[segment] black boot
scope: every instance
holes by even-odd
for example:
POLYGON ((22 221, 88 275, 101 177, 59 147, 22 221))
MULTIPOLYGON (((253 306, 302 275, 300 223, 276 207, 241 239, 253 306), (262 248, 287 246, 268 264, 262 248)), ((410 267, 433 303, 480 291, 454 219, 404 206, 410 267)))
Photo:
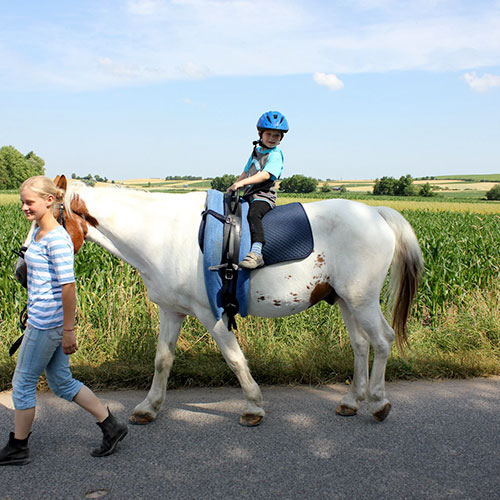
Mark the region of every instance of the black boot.
POLYGON ((110 412, 108 407, 108 417, 101 423, 97 422, 97 424, 101 429, 103 433, 103 440, 100 448, 92 450, 91 455, 95 457, 100 457, 112 454, 115 450, 118 444, 128 433, 128 429, 126 424, 119 423, 116 419, 110 412))
POLYGON ((27 438, 20 440, 15 438, 15 434, 11 431, 9 438, 9 442, 0 452, 0 465, 25 465, 30 463, 28 441, 30 434, 27 438))

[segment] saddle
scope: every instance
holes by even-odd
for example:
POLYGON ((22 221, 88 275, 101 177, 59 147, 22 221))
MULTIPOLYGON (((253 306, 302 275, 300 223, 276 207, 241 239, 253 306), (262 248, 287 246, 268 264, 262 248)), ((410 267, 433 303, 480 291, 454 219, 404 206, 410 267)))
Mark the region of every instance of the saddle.
MULTIPOLYGON (((199 231, 199 245, 203 255, 203 269, 207 294, 212 312, 217 320, 221 318, 223 313, 227 313, 231 327, 236 328, 234 317, 238 313, 244 318, 248 313, 248 300, 250 288, 250 271, 238 268, 238 264, 250 250, 251 238, 247 219, 249 204, 235 193, 224 194, 218 191, 208 190, 206 208, 203 213, 199 231)), ((312 253, 314 244, 310 222, 301 203, 292 203, 274 208, 263 217, 263 225, 266 241, 263 249, 264 265, 267 266, 289 261, 304 259, 312 253)))

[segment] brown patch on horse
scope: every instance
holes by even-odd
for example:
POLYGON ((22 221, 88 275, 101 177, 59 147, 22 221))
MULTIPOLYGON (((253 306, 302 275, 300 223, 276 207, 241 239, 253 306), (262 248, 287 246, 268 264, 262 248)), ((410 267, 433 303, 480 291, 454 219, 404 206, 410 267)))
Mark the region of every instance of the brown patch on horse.
POLYGON ((328 282, 318 282, 314 287, 311 293, 310 298, 310 302, 311 306, 317 303, 322 300, 324 300, 330 304, 333 305, 337 299, 337 295, 335 291, 328 282))
POLYGON ((77 194, 74 199, 71 201, 70 208, 66 221, 66 230, 72 239, 76 253, 81 248, 88 233, 88 225, 95 227, 98 225, 97 219, 90 215, 85 204, 77 194))
MULTIPOLYGON (((88 232, 88 224, 94 227, 97 227, 98 223, 97 219, 90 215, 85 204, 77 194, 71 202, 69 212, 65 207, 65 228, 73 242, 75 255, 77 253, 83 244, 88 232)), ((54 182, 58 188, 65 192, 67 189, 67 178, 63 175, 58 175, 54 180, 54 182)))
POLYGON ((84 201, 77 195, 72 199, 70 207, 72 212, 81 218, 87 223, 96 228, 99 224, 96 218, 91 215, 88 210, 84 201))
POLYGON ((315 260, 314 268, 321 268, 324 264, 325 266, 325 257, 323 253, 319 254, 318 254, 315 260))

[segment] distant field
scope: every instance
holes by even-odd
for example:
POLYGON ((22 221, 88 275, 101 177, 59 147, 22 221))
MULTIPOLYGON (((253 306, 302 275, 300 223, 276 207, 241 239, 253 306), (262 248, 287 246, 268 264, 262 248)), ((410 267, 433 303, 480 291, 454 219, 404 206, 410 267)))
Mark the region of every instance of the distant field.
POLYGON ((19 194, 17 193, 4 193, 0 192, 0 205, 4 205, 10 203, 14 203, 19 202, 19 194))
POLYGON ((483 180, 498 183, 500 182, 500 174, 465 174, 461 175, 441 176, 435 176, 435 179, 440 180, 458 180, 477 181, 481 181, 483 180))

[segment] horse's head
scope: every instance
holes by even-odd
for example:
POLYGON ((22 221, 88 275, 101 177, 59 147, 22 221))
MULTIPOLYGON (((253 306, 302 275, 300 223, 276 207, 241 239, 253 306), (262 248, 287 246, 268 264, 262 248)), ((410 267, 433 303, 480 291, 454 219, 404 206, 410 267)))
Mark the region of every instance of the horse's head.
MULTIPOLYGON (((68 183, 65 175, 58 175, 54 180, 55 185, 64 192, 64 198, 61 202, 56 202, 55 211, 55 216, 59 224, 63 225, 73 241, 75 255, 79 251, 83 244, 88 233, 88 225, 96 227, 98 223, 96 219, 90 215, 84 202, 76 193, 72 193, 71 196, 67 196, 68 183)), ((35 227, 34 222, 24 244, 19 253, 19 258, 16 265, 15 274, 17 280, 25 287, 27 287, 27 279, 26 264, 24 260, 24 252, 31 240, 33 231, 35 227)))

